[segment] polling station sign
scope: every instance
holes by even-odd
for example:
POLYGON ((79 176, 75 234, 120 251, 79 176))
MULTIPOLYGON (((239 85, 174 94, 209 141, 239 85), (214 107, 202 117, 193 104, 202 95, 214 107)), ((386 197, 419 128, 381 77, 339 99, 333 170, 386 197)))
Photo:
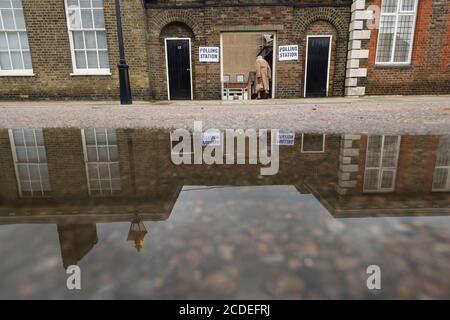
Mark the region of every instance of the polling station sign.
POLYGON ((277 133, 276 140, 276 144, 282 146, 293 146, 295 143, 295 133, 293 132, 285 132, 281 131, 277 133))
POLYGON ((202 62, 219 62, 220 52, 219 47, 200 47, 199 50, 199 61, 202 62))
POLYGON ((221 138, 220 140, 221 135, 220 131, 215 129, 211 129, 202 133, 202 146, 220 146, 221 144, 221 138))
POLYGON ((282 45, 284 46, 279 46, 279 61, 283 61, 298 60, 298 45, 282 45))

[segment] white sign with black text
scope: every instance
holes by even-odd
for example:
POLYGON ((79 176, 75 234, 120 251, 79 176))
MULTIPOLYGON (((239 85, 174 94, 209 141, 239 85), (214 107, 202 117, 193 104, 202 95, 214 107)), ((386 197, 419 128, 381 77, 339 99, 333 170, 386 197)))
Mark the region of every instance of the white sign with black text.
POLYGON ((220 52, 220 51, 219 47, 200 47, 199 50, 199 61, 202 62, 219 62, 220 52))
POLYGON ((280 132, 282 131, 278 132, 276 139, 276 144, 278 145, 293 146, 295 143, 295 133, 291 132, 280 132))
POLYGON ((202 133, 202 145, 205 146, 219 146, 221 145, 221 141, 220 140, 221 134, 219 130, 211 129, 202 133))
POLYGON ((283 61, 298 60, 298 45, 282 45, 284 46, 279 46, 279 61, 283 61))

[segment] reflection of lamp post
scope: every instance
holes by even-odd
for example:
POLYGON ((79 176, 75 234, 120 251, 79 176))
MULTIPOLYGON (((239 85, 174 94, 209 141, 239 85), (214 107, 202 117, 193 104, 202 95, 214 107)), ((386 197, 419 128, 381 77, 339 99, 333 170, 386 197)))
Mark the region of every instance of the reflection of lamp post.
POLYGON ((118 66, 119 76, 120 92, 120 96, 121 104, 132 104, 132 98, 130 85, 128 65, 126 64, 123 38, 121 17, 120 0, 116 0, 115 3, 116 11, 117 27, 117 31, 119 51, 120 57, 118 66))
POLYGON ((131 224, 127 239, 127 241, 133 241, 135 242, 135 246, 138 252, 139 252, 143 245, 145 235, 148 233, 144 224, 142 220, 137 216, 133 219, 133 220, 131 224))

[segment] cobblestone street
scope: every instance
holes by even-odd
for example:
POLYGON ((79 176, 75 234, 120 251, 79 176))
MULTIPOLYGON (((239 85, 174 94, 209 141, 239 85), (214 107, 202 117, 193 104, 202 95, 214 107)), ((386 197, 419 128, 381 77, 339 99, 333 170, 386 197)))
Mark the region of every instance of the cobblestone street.
POLYGON ((85 102, 76 101, 58 102, 0 102, 0 127, 5 128, 28 127, 65 127, 168 128, 192 127, 194 121, 203 121, 204 128, 274 128, 311 132, 356 133, 384 133, 445 134, 450 132, 450 96, 386 96, 382 97, 346 98, 272 100, 240 102, 204 101, 182 101, 136 102, 131 106, 120 106, 115 101, 85 102))

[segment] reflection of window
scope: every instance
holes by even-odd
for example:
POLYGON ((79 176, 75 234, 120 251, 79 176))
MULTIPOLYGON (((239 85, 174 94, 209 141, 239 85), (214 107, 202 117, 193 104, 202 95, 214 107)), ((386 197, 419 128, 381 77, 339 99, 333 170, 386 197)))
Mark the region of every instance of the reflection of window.
POLYGON ((398 162, 398 158, 400 143, 400 136, 369 136, 368 141, 365 167, 364 184, 364 192, 374 192, 393 191, 395 188, 395 184, 398 162))
POLYGON ((433 185, 433 191, 450 191, 450 136, 446 136, 441 138, 437 156, 436 165, 434 174, 433 185))
POLYGON ((20 196, 27 197, 42 197, 49 196, 51 191, 46 154, 42 129, 12 129, 9 133, 18 184, 20 196))
POLYGON ((376 63, 410 63, 413 41, 414 29, 417 7, 417 0, 383 0, 382 4, 378 40, 376 63))
POLYGON ((110 74, 109 65, 107 43, 103 7, 103 0, 66 0, 69 35, 72 51, 72 57, 74 68, 74 73, 90 74, 110 74))
POLYGON ((85 159, 87 171, 89 191, 91 195, 106 196, 119 194, 121 190, 120 174, 117 141, 116 133, 114 129, 103 129, 98 128, 94 129, 84 129, 83 132, 84 137, 83 139, 84 145, 85 159))
POLYGON ((235 77, 237 77, 236 79, 237 83, 244 83, 245 81, 245 76, 241 74, 240 74, 235 77))
POLYGON ((32 75, 33 73, 27 33, 26 29, 22 4, 20 0, 0 0, 0 76, 15 75, 32 75))
POLYGON ((325 152, 325 139, 326 135, 322 134, 302 134, 302 147, 301 152, 306 153, 320 153, 325 152))
POLYGON ((224 75, 223 78, 223 82, 225 83, 229 83, 230 81, 230 75, 224 75))

